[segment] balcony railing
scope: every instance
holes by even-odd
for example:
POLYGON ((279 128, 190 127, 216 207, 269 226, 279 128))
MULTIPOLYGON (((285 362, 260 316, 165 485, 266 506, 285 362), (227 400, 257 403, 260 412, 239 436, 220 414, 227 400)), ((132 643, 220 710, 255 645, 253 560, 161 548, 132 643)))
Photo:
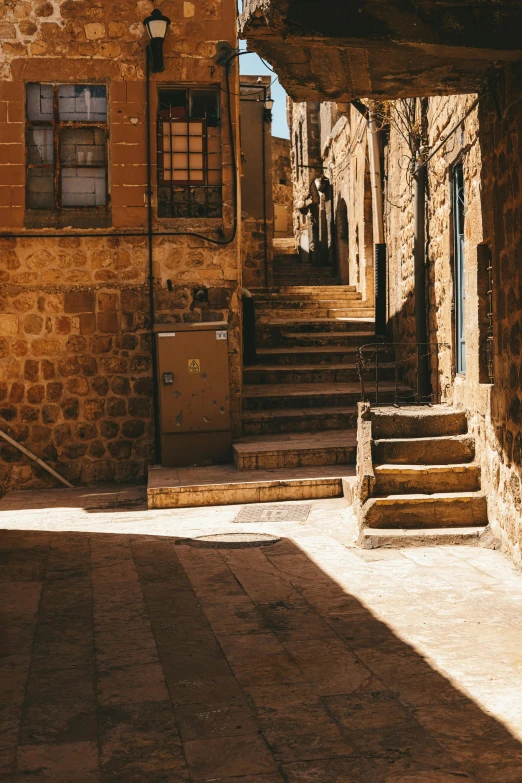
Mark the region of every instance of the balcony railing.
POLYGON ((361 400, 380 405, 413 405, 441 403, 446 402, 450 385, 450 379, 443 383, 439 374, 441 358, 445 353, 444 367, 451 369, 451 346, 446 343, 372 343, 358 347, 356 360, 361 389, 361 400), (428 376, 428 392, 420 377, 423 371, 428 376))

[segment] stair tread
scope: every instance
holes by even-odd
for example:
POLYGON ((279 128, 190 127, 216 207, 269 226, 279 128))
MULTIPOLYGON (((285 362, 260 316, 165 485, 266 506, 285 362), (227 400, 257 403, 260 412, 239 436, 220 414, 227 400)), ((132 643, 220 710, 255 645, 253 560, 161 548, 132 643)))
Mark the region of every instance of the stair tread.
POLYGON ((368 317, 354 318, 334 318, 322 317, 320 318, 315 318, 311 319, 303 318, 293 318, 283 319, 279 318, 271 320, 270 323, 277 325, 282 325, 307 322, 309 320, 315 323, 337 323, 340 321, 346 321, 369 324, 374 322, 374 319, 368 317))
POLYGON ((238 471, 233 464, 226 464, 206 467, 166 468, 149 470, 149 477, 148 490, 158 491, 165 487, 179 487, 196 489, 201 486, 211 486, 234 485, 250 483, 272 482, 279 483, 286 481, 316 481, 354 475, 354 467, 349 465, 341 466, 318 466, 242 471, 238 471))
POLYGON ((441 472, 459 472, 476 471, 480 470, 480 466, 476 463, 454 463, 456 464, 439 465, 421 464, 417 465, 399 464, 388 464, 374 465, 374 473, 418 473, 430 471, 430 473, 441 472))
POLYGON ((412 436, 405 438, 378 438, 374 440, 374 444, 393 443, 409 443, 407 442, 417 443, 447 440, 457 441, 458 440, 467 440, 472 439, 472 436, 466 433, 454 435, 437 435, 421 437, 416 437, 412 436))
POLYGON ((374 501, 379 505, 389 505, 413 502, 414 504, 418 501, 437 501, 442 499, 451 500, 470 500, 479 497, 485 497, 485 493, 479 489, 479 491, 445 492, 426 494, 422 493, 402 494, 393 494, 378 496, 373 496, 368 502, 374 501))
POLYGON ((329 284, 321 286, 297 285, 287 285, 273 286, 268 289, 265 287, 252 287, 248 290, 255 296, 276 297, 280 295, 293 295, 308 294, 312 295, 321 294, 326 294, 333 290, 337 294, 349 293, 358 294, 354 286, 334 285, 329 284))
POLYGON ((356 442, 356 430, 343 429, 317 433, 292 433, 246 436, 232 445, 234 450, 240 454, 255 452, 268 452, 325 449, 344 448, 354 446, 356 442))
POLYGON ((316 370, 325 371, 349 369, 356 369, 356 363, 339 363, 323 364, 318 362, 313 364, 296 364, 274 365, 269 364, 265 365, 259 364, 250 365, 244 369, 248 371, 252 370, 257 371, 274 372, 303 371, 303 372, 316 370))
POLYGON ((376 415, 380 416, 384 415, 403 416, 407 417, 413 415, 429 416, 436 415, 438 416, 443 415, 453 416, 456 414, 466 414, 463 409, 451 407, 445 404, 431 404, 429 405, 409 405, 406 407, 393 408, 385 407, 383 408, 378 406, 372 407, 372 416, 376 415))
POLYGON ((363 528, 358 542, 365 548, 377 548, 381 546, 395 546, 399 547, 414 544, 418 546, 433 544, 452 543, 461 539, 467 543, 477 541, 483 534, 488 525, 485 523, 479 526, 457 527, 423 528, 363 528))
POLYGON ((296 354, 303 355, 310 355, 314 356, 321 353, 333 354, 340 353, 347 351, 355 353, 358 347, 354 346, 347 346, 346 348, 337 346, 326 346, 322 347, 304 346, 295 346, 297 347, 285 348, 287 347, 261 348, 257 349, 257 356, 270 356, 296 354))
POLYGON ((304 409, 284 408, 279 408, 243 412, 243 419, 252 420, 257 420, 269 417, 277 418, 294 417, 297 419, 302 419, 303 415, 307 417, 345 414, 350 415, 355 413, 356 409, 354 406, 334 406, 330 407, 312 407, 304 409))
MULTIPOLYGON (((303 338, 305 337, 317 339, 329 339, 341 337, 362 338, 370 337, 375 338, 374 332, 365 330, 360 331, 342 332, 307 332, 303 331, 298 333, 296 336, 303 338)), ((337 319, 328 319, 334 321, 337 319)))
MULTIPOLYGON (((243 397, 296 396, 323 395, 345 393, 360 393, 360 384, 356 381, 352 382, 311 383, 295 384, 244 384, 243 397)), ((394 383, 390 382, 382 382, 378 385, 382 391, 393 391, 395 387, 394 383)), ((367 384, 367 390, 373 389, 373 384, 367 384)), ((400 385, 400 389, 406 390, 408 387, 400 385)))

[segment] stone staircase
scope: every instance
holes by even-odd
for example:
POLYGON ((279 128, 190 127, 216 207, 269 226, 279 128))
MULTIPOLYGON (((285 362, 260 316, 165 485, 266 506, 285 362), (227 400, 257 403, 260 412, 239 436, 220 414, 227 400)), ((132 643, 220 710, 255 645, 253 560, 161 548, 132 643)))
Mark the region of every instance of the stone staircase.
POLYGON ((273 280, 274 286, 297 285, 327 285, 334 286, 338 285, 339 281, 331 266, 315 266, 306 261, 302 261, 300 256, 295 252, 295 248, 285 247, 276 248, 273 263, 273 280))
MULTIPOLYGON (((321 469, 311 486, 309 479, 303 481, 294 497, 329 497, 342 494, 341 480, 332 491, 331 476, 321 476, 324 467, 354 465, 356 456, 356 405, 361 396, 356 366, 356 349, 359 344, 375 340, 373 310, 365 305, 360 294, 352 286, 283 286, 269 290, 253 290, 256 307, 256 329, 257 357, 256 364, 244 367, 243 406, 243 437, 233 445, 234 463, 238 471, 279 470, 280 480, 285 481, 286 470, 295 468, 321 469), (321 482, 324 486, 324 494, 318 494, 321 482)), ((385 370, 381 377, 385 385, 385 370)), ((391 398, 392 383, 388 390, 391 398)))
MULTIPOLYGON (((354 475, 356 456, 356 414, 361 392, 356 366, 357 345, 375 341, 373 313, 352 286, 286 284, 270 289, 251 289, 256 305, 256 364, 244 366, 243 407, 243 436, 233 444, 233 464, 187 468, 150 470, 148 494, 150 507, 163 508, 337 497, 342 497, 346 478, 354 475)), ((380 374, 379 388, 382 399, 393 401, 394 385, 385 368, 380 374)))
POLYGON ((441 405, 397 408, 373 408, 362 402, 359 406, 358 437, 358 473, 355 492, 360 532, 360 544, 365 547, 419 545, 447 543, 475 543, 483 538, 488 524, 486 495, 481 491, 480 467, 475 462, 475 439, 469 434, 465 412, 441 405))

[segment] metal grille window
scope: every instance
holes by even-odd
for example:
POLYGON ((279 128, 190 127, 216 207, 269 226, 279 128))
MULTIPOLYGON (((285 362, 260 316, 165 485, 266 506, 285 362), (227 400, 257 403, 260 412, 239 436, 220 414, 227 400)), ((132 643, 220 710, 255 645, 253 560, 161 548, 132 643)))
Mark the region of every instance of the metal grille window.
POLYGON ((158 217, 220 217, 222 209, 222 163, 219 100, 219 91, 215 89, 179 89, 170 88, 159 90, 158 127, 158 217))
POLYGON ((105 207, 108 201, 107 190, 107 118, 106 87, 102 85, 74 85, 28 84, 26 95, 27 141, 27 185, 26 204, 29 209, 57 210, 62 208, 105 207))

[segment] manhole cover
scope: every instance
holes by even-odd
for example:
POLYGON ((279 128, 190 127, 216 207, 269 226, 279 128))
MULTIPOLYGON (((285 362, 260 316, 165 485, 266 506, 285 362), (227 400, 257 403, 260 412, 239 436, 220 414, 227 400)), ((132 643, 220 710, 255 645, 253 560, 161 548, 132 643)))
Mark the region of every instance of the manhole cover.
POLYGON ((262 533, 225 533, 221 534, 212 534, 184 540, 183 543, 187 544, 194 547, 221 548, 245 548, 266 546, 274 544, 280 541, 280 538, 276 536, 262 533))
POLYGON ((234 520, 235 523, 264 522, 268 522, 272 521, 279 522, 297 522, 306 521, 310 512, 311 504, 298 504, 290 505, 286 504, 266 505, 249 505, 242 508, 234 520))

